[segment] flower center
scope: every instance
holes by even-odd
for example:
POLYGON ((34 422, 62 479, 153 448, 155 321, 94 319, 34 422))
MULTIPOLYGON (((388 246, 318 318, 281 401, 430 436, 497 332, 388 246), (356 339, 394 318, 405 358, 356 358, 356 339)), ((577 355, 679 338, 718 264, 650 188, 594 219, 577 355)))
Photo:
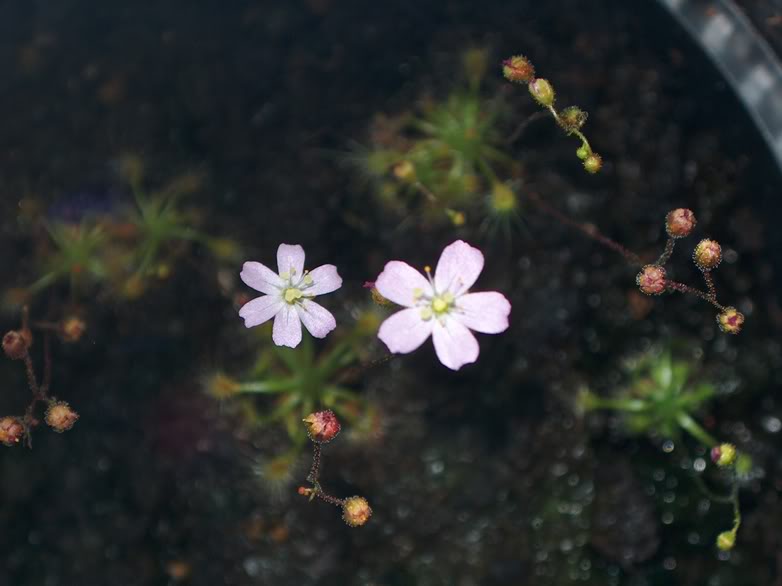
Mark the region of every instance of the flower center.
POLYGON ((450 312, 450 311, 454 304, 455 298, 449 291, 441 295, 438 295, 426 300, 426 304, 421 307, 420 314, 423 320, 428 320, 434 317, 441 317, 450 312))
POLYGON ((293 304, 304 295, 300 289, 292 287, 289 287, 284 290, 283 296, 286 302, 290 304, 293 304))

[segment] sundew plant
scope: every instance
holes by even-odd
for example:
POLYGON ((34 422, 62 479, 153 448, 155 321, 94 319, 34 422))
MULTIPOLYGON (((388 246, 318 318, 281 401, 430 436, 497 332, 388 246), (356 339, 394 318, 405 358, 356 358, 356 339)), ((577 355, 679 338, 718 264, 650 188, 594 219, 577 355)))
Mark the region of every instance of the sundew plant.
MULTIPOLYGON (((665 10, 684 10, 688 2, 597 3, 353 2, 170 2, 145 5, 64 0, 59 3, 8 2, 2 9, 4 73, 0 102, 8 116, 0 137, 1 246, 0 467, 5 533, 2 584, 413 586, 523 584, 531 586, 763 586, 781 583, 782 402, 775 392, 782 377, 778 193, 755 117, 745 116, 721 70, 710 65, 665 10)), ((761 32, 778 31, 773 10, 736 2, 761 32)), ((717 36, 721 1, 698 14, 717 36)), ((770 81, 748 64, 747 79, 770 81)))

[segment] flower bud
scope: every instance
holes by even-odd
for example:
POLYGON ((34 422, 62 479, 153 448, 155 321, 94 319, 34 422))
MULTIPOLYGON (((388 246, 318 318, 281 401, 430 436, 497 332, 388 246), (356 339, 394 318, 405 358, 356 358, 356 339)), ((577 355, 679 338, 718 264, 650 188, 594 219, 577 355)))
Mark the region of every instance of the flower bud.
POLYGON ((306 424, 309 437, 314 443, 323 444, 328 443, 336 437, 340 430, 341 426, 335 414, 330 409, 309 414, 303 421, 306 424))
POLYGON ((11 416, 7 416, 0 419, 0 442, 9 447, 19 443, 24 435, 25 431, 23 423, 18 417, 11 416))
POLYGON ((365 524, 372 514, 372 510, 369 505, 368 501, 364 498, 359 496, 354 496, 345 499, 342 506, 343 512, 343 519, 350 527, 356 527, 365 524))
POLYGON ((735 462, 737 455, 737 451, 734 445, 727 443, 723 443, 712 448, 711 453, 711 459, 718 467, 726 467, 730 466, 735 462))
POLYGON ((735 543, 736 536, 734 531, 726 531, 719 534, 716 541, 716 544, 719 549, 723 551, 729 551, 734 547, 735 543))
POLYGON ((663 267, 656 265, 646 265, 638 274, 636 280, 637 285, 642 292, 648 295, 660 295, 667 289, 666 278, 666 272, 663 267))
POLYGON ((679 208, 669 212, 666 216, 666 231, 670 237, 676 239, 688 236, 692 231, 696 224, 696 220, 694 214, 691 210, 683 208, 679 208))
POLYGON ((535 71, 533 65, 525 56, 517 55, 503 61, 503 74, 509 81, 517 83, 528 83, 534 79, 535 71))
POLYGON ((77 413, 71 409, 68 403, 61 401, 52 400, 45 414, 45 422, 55 431, 59 433, 65 432, 71 428, 79 417, 77 413))
POLYGON ((528 86, 530 92, 533 98, 541 105, 545 107, 550 107, 554 105, 555 95, 553 88, 548 80, 539 78, 530 82, 528 86))
POLYGON ((63 320, 60 325, 60 335, 63 341, 69 343, 77 342, 83 335, 86 330, 86 323, 80 318, 76 316, 72 316, 63 320))
POLYGON ((707 271, 714 269, 720 264, 722 257, 721 246, 716 241, 709 239, 704 239, 699 242, 694 251, 693 256, 693 260, 700 270, 707 271))
POLYGON ((579 159, 583 161, 586 160, 590 153, 589 149, 586 146, 582 145, 577 149, 576 154, 579 159))
POLYGON ((585 170, 591 174, 595 174, 601 170, 602 166, 602 157, 596 153, 590 153, 586 158, 583 163, 585 170))
POLYGON ((2 342, 3 350, 7 357, 13 360, 20 360, 25 358, 32 343, 32 336, 30 330, 11 330, 4 335, 2 342))
POLYGON ((733 334, 738 334, 741 330, 745 320, 745 316, 734 307, 727 307, 717 315, 717 322, 722 332, 733 334))
POLYGON ((587 119, 588 115, 586 112, 575 106, 571 106, 566 108, 560 112, 558 120, 561 127, 566 131, 570 133, 581 129, 587 119))

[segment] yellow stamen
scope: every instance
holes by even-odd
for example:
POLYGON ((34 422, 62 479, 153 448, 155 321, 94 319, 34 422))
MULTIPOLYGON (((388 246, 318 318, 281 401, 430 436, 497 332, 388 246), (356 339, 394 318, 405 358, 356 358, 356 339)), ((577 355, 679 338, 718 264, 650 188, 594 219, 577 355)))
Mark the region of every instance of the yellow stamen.
POLYGON ((302 291, 298 289, 294 288, 287 288, 284 293, 284 300, 290 304, 294 304, 296 300, 300 299, 303 295, 302 291))

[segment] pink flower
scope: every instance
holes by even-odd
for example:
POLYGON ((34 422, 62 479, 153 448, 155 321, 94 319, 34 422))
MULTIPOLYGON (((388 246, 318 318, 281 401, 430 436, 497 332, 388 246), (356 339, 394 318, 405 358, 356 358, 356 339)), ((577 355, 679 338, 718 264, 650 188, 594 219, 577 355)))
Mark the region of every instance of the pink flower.
POLYGON ((329 311, 313 301, 314 297, 336 291, 343 283, 334 265, 323 265, 311 271, 304 271, 305 252, 300 245, 280 244, 277 252, 278 274, 258 262, 245 262, 239 277, 249 286, 265 294, 246 303, 240 310, 239 314, 245 321, 245 326, 249 328, 262 324, 274 317, 273 340, 276 345, 294 348, 302 341, 301 323, 315 338, 323 338, 336 327, 335 318, 329 311))
POLYGON ((437 356, 443 365, 454 370, 477 360, 479 353, 478 343, 470 330, 491 334, 497 334, 507 329, 511 304, 500 292, 468 293, 469 289, 476 281, 484 266, 484 257, 479 250, 459 239, 445 248, 439 260, 433 278, 427 266, 427 277, 406 263, 399 261, 388 262, 374 284, 382 296, 406 308, 385 319, 377 334, 392 353, 409 353, 421 346, 431 334, 437 356))

